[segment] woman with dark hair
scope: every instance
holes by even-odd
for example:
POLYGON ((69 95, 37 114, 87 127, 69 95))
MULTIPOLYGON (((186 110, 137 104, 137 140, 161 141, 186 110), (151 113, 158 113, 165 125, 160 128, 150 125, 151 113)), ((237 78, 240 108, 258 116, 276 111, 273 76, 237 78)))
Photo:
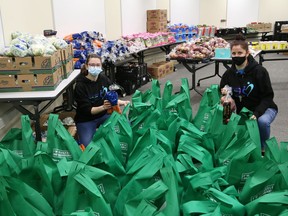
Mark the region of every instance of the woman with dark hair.
MULTIPOLYGON (((102 66, 101 57, 96 54, 90 54, 87 58, 84 66, 82 67, 80 75, 77 77, 76 82, 74 93, 75 100, 77 104, 75 119, 79 143, 87 146, 91 141, 97 128, 108 119, 110 115, 106 111, 112 107, 109 101, 104 99, 105 94, 109 90, 109 86, 112 84, 108 77, 102 72, 102 66)), ((126 105, 130 102, 128 101, 117 100, 119 105, 126 105)))
POLYGON ((276 117, 278 110, 277 105, 273 102, 274 95, 268 71, 262 66, 250 55, 249 51, 248 44, 242 35, 238 35, 234 41, 230 45, 232 60, 232 67, 224 73, 220 83, 221 93, 225 96, 223 89, 226 84, 232 88, 232 104, 235 103, 237 113, 239 113, 243 107, 245 107, 254 113, 250 119, 256 119, 258 123, 261 141, 262 154, 265 152, 266 140, 270 138, 270 125, 276 117))

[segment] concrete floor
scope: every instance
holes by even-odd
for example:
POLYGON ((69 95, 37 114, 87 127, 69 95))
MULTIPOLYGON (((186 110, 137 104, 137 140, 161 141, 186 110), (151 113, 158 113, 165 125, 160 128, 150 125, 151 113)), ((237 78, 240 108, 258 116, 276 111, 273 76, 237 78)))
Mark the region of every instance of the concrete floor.
MULTIPOLYGON (((283 141, 288 141, 288 111, 287 113, 288 105, 288 60, 282 60, 280 61, 266 61, 262 64, 268 70, 274 91, 275 96, 274 99, 278 106, 279 110, 278 114, 275 120, 271 126, 271 137, 275 137, 278 142, 283 141)), ((189 83, 191 86, 192 74, 182 65, 177 63, 176 68, 176 72, 169 74, 163 78, 159 79, 160 85, 163 87, 168 79, 172 82, 174 88, 174 92, 178 91, 180 87, 181 83, 181 78, 188 78, 189 83)), ((214 74, 215 69, 215 65, 212 64, 208 66, 201 69, 196 72, 196 84, 199 79, 214 74)), ((205 89, 212 84, 220 84, 220 79, 217 75, 215 77, 201 81, 200 86, 196 88, 199 92, 204 93, 205 89)), ((200 101, 202 97, 197 93, 193 89, 190 93, 193 113, 193 117, 197 113, 200 101)), ((281 54, 265 54, 265 59, 272 58, 288 58, 288 55, 284 55, 280 53, 281 54)), ((151 82, 148 83, 139 88, 138 90, 145 92, 146 90, 151 88, 151 82)), ((224 65, 220 64, 220 75, 222 75, 225 71, 224 65)), ((129 100, 131 99, 131 95, 127 95, 124 99, 129 100)), ((255 60, 259 61, 258 56, 255 60)))

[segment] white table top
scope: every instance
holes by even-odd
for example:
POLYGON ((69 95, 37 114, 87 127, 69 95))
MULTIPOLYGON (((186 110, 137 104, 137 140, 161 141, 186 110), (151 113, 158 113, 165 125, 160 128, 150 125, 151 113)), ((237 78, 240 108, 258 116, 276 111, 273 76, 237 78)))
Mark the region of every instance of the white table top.
POLYGON ((17 92, 1 92, 0 95, 0 102, 3 101, 8 102, 12 101, 31 100, 46 100, 53 99, 57 98, 60 93, 72 82, 73 82, 76 77, 80 74, 80 70, 79 69, 73 71, 68 78, 62 80, 60 84, 57 86, 55 90, 47 91, 37 91, 17 92))

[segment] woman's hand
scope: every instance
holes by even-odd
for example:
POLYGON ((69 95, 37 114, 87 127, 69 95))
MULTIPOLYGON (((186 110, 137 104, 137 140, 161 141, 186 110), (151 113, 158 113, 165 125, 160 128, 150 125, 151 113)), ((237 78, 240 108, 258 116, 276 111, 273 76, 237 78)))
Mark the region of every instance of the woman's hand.
POLYGON ((229 97, 227 100, 226 97, 227 96, 222 96, 220 101, 222 106, 225 100, 226 101, 230 102, 231 106, 230 104, 231 110, 232 112, 236 111, 236 106, 235 101, 231 98, 233 97, 229 97))
POLYGON ((108 100, 104 100, 104 102, 102 106, 103 108, 103 110, 107 110, 111 108, 112 108, 111 104, 108 100))
POLYGON ((250 119, 255 120, 258 118, 254 115, 253 114, 250 118, 250 119))
POLYGON ((118 104, 121 106, 125 106, 129 104, 131 102, 126 100, 125 101, 121 100, 119 100, 118 98, 118 104))

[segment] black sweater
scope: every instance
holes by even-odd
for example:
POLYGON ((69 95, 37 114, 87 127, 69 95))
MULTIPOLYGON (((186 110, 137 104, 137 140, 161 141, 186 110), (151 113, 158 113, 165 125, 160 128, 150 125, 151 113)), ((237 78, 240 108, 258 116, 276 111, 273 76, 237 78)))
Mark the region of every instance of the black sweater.
POLYGON ((273 100, 274 94, 268 72, 265 68, 258 64, 250 54, 248 57, 248 65, 245 67, 243 75, 238 74, 234 63, 231 68, 224 73, 220 83, 220 88, 222 88, 226 85, 232 86, 232 97, 235 101, 237 109, 238 114, 244 106, 245 107, 252 111, 257 118, 263 114, 267 108, 273 108, 278 110, 277 106, 273 100))
POLYGON ((96 81, 92 81, 85 76, 86 75, 81 74, 77 77, 74 92, 74 96, 75 100, 77 103, 77 108, 76 112, 75 121, 76 123, 83 122, 91 121, 102 116, 106 114, 106 111, 93 115, 92 116, 91 111, 92 107, 95 107, 103 105, 105 92, 109 87, 111 84, 111 82, 108 77, 107 77, 102 73, 97 76, 98 77, 96 81))

